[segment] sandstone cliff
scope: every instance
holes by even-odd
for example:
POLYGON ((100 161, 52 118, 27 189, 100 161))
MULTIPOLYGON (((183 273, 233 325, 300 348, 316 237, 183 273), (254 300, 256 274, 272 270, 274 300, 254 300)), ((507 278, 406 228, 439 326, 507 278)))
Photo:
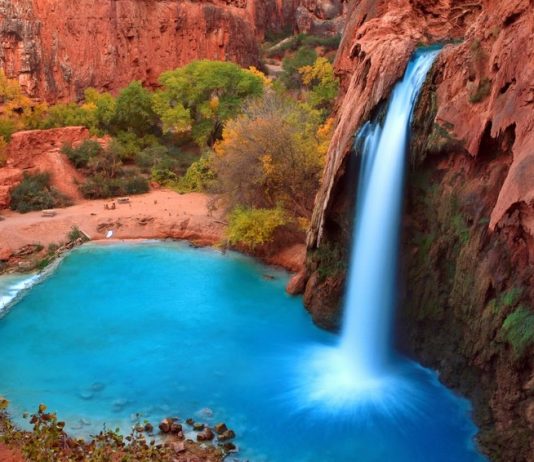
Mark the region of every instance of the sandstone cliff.
POLYGON ((300 30, 307 32, 336 33, 342 28, 342 0, 106 0, 96 2, 91 0, 0 0, 0 65, 10 78, 16 78, 29 95, 50 100, 74 100, 83 97, 83 90, 89 86, 114 92, 134 80, 140 80, 147 85, 155 85, 160 73, 200 58, 234 61, 244 66, 260 65, 258 41, 270 30, 294 29, 295 17, 298 8, 300 20, 300 30))
POLYGON ((420 44, 439 42, 446 43, 426 84, 414 120, 403 255, 407 291, 404 295, 400 338, 403 348, 424 363, 440 370, 442 379, 474 399, 476 420, 482 430, 478 438, 484 451, 497 461, 529 461, 534 451, 534 367, 531 348, 519 352, 503 322, 516 311, 531 312, 534 305, 534 175, 534 86, 534 41, 534 7, 528 0, 496 2, 402 0, 373 2, 364 0, 352 6, 335 67, 343 83, 336 128, 309 236, 308 281, 304 299, 317 323, 329 328, 337 328, 352 225, 351 220, 357 160, 352 144, 356 130, 366 120, 382 111, 393 84, 400 77, 413 50, 420 44))

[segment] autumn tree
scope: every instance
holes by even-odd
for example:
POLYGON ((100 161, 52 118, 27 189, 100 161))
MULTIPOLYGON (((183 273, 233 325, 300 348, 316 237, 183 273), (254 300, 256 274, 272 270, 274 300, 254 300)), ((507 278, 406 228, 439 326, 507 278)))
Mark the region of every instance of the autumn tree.
POLYGON ((331 128, 321 126, 318 113, 307 108, 290 99, 272 92, 268 92, 260 99, 254 100, 245 105, 242 115, 229 122, 223 132, 223 139, 215 145, 214 165, 222 190, 228 194, 231 207, 240 206, 267 209, 273 209, 280 205, 293 216, 307 218, 311 215, 315 193, 318 187, 331 128))
POLYGON ((314 64, 304 66, 298 69, 301 76, 303 85, 308 89, 307 100, 311 106, 322 111, 323 114, 327 115, 331 113, 333 105, 339 90, 339 83, 334 73, 333 65, 325 57, 318 57, 314 64))
POLYGON ((261 95, 263 91, 263 78, 256 73, 242 68, 232 63, 204 60, 199 60, 172 71, 163 73, 159 80, 163 88, 154 95, 154 109, 161 119, 164 131, 175 133, 189 133, 199 146, 211 145, 221 136, 224 123, 229 119, 237 115, 241 106, 246 98, 261 95))

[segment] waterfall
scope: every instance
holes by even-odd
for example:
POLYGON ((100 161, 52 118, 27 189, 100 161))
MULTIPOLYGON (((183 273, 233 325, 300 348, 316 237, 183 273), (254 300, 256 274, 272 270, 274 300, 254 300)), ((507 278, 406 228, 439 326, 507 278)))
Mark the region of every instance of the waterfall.
POLYGON ((404 176, 411 118, 419 92, 439 50, 417 51, 409 63, 403 79, 394 86, 383 126, 378 122, 368 122, 361 130, 356 140, 362 155, 350 267, 348 272, 343 327, 340 347, 344 354, 349 356, 354 375, 364 378, 375 377, 385 370, 390 359, 392 334, 391 329, 397 295, 398 252, 404 176))
POLYGON ((417 384, 408 377, 418 366, 401 358, 392 359, 392 327, 398 290, 397 285, 399 242, 405 168, 411 117, 421 88, 439 50, 429 49, 416 52, 408 65, 403 79, 396 84, 391 95, 385 119, 367 122, 357 134, 355 145, 361 156, 360 169, 349 271, 347 276, 342 335, 336 344, 312 346, 304 352, 292 394, 298 396, 300 409, 322 409, 329 413, 346 413, 350 415, 374 409, 389 415, 405 406, 413 406, 420 398, 417 384))

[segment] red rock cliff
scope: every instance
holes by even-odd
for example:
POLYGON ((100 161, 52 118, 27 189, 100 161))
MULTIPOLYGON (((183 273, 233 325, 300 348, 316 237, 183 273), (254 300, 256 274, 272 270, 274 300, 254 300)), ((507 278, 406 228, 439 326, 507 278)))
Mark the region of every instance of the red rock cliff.
POLYGON ((160 73, 198 58, 231 60, 246 66, 258 64, 258 51, 257 38, 261 38, 267 29, 281 29, 292 19, 296 4, 295 0, 207 0, 201 1, 179 0, 104 0, 96 2, 91 0, 1 0, 0 5, 0 62, 9 77, 16 78, 30 95, 51 100, 79 98, 87 86, 114 91, 137 79, 149 85, 154 84, 160 73))
POLYGON ((154 85, 160 73, 200 58, 234 61, 244 66, 259 65, 259 43, 267 30, 279 31, 289 29, 326 35, 341 33, 346 0, 100 0, 0 0, 0 64, 10 78, 16 78, 29 95, 53 101, 80 99, 87 86, 114 92, 134 80, 140 80, 147 85, 154 85))

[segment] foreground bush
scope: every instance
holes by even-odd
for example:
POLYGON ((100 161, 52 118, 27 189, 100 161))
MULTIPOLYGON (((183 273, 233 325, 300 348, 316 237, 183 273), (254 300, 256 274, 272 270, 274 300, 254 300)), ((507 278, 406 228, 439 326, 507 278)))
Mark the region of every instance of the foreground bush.
POLYGON ((139 462, 158 461, 162 462, 207 461, 221 461, 223 457, 223 450, 215 447, 203 448, 196 443, 184 442, 179 454, 172 444, 157 443, 153 438, 148 441, 145 435, 146 425, 138 423, 129 435, 124 436, 117 430, 113 431, 105 429, 88 441, 71 437, 64 431, 65 423, 58 420, 56 414, 46 412, 46 406, 40 405, 37 412, 28 418, 29 422, 33 427, 31 431, 21 431, 12 424, 5 413, 8 402, 0 397, 0 441, 12 447, 21 451, 25 459, 32 462, 139 462))
POLYGON ((194 192, 205 192, 210 190, 216 181, 216 175, 213 169, 211 158, 208 156, 204 156, 192 164, 191 165, 183 177, 182 177, 173 185, 176 190, 181 193, 194 192))
POLYGON ((23 180, 17 187, 12 190, 11 195, 11 209, 22 213, 33 211, 67 206, 71 204, 71 200, 50 186, 50 175, 47 173, 29 174, 25 173, 23 180))
POLYGON ((288 224, 288 218, 286 213, 280 208, 272 209, 259 209, 238 207, 230 214, 227 235, 228 242, 233 245, 242 245, 251 249, 272 242, 276 230, 284 225, 288 224))

